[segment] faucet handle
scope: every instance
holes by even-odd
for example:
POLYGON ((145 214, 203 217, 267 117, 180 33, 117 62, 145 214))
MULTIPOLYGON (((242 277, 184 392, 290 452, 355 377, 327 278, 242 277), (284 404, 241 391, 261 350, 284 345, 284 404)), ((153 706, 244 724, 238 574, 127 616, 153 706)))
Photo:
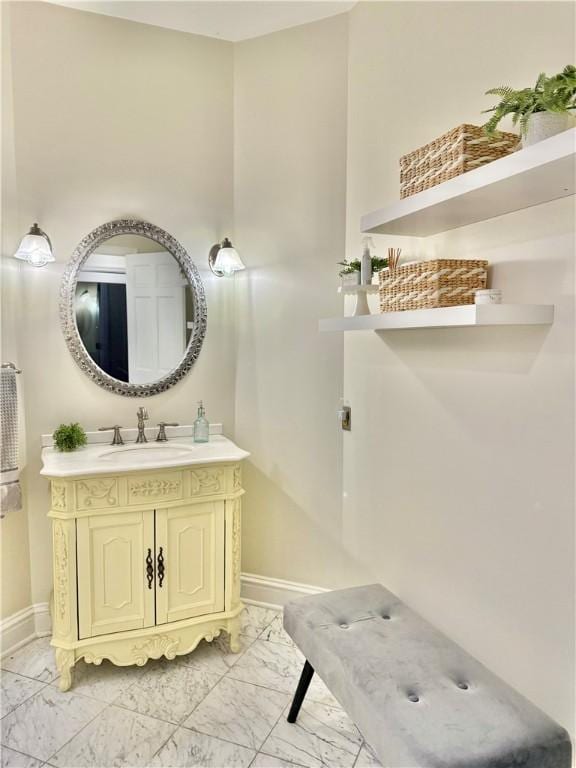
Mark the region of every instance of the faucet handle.
POLYGON ((164 442, 168 440, 167 435, 166 437, 165 427, 169 426, 170 427, 175 427, 180 425, 174 422, 159 422, 157 426, 159 427, 159 431, 156 440, 158 442, 164 442))
POLYGON ((120 430, 123 428, 119 425, 115 425, 108 427, 100 427, 98 431, 114 431, 113 439, 111 445, 123 445, 124 443, 120 430))

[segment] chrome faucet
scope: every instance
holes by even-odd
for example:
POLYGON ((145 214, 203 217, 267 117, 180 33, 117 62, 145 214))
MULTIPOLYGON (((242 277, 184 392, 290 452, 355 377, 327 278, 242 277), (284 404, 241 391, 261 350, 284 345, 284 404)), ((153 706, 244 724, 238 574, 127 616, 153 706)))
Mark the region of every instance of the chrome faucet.
POLYGON ((180 424, 173 422, 172 423, 166 422, 161 422, 158 424, 159 430, 156 440, 158 442, 166 442, 168 439, 165 429, 167 427, 176 427, 180 424))
POLYGON ((142 407, 140 407, 137 412, 138 422, 138 435, 135 443, 146 443, 147 439, 145 433, 145 421, 149 419, 148 413, 146 409, 142 407))
POLYGON ((122 427, 119 425, 114 425, 110 427, 100 427, 98 431, 114 431, 113 439, 112 440, 111 445, 123 445, 124 443, 122 436, 120 431, 122 427))

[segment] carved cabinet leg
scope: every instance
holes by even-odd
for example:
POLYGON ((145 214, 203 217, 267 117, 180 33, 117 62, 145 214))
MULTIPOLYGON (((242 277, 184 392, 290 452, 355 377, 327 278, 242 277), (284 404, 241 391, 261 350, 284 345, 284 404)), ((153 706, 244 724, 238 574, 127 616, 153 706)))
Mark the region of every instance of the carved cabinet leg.
POLYGON ((239 637, 240 633, 240 623, 239 619, 229 620, 229 627, 228 631, 229 637, 229 645, 231 653, 239 653, 241 650, 241 645, 239 637))
POLYGON ((59 685, 60 691, 65 691, 69 690, 72 684, 72 669, 75 663, 75 656, 74 651, 58 648, 55 650, 56 659, 56 663, 60 676, 59 685))

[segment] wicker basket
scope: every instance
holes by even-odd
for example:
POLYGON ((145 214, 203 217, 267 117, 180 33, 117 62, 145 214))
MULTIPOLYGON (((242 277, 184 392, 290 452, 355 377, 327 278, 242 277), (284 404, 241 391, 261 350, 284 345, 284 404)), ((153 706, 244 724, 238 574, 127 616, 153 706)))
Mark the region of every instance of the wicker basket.
POLYGON ((409 263, 398 267, 392 271, 385 269, 379 272, 380 287, 379 291, 381 312, 386 312, 447 307, 474 303, 474 291, 486 288, 488 262, 483 260, 436 259, 428 261, 409 263))
POLYGON ((518 148, 519 137, 511 133, 499 133, 492 137, 488 137, 482 128, 464 123, 420 148, 400 158, 400 197, 404 198, 434 186, 454 177, 512 153, 518 148))

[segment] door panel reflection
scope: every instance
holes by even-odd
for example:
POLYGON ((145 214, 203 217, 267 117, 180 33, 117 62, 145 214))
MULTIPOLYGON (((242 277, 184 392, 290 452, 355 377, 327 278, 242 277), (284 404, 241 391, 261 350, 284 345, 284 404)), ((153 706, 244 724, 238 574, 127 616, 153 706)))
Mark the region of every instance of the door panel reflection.
POLYGON ((100 368, 115 379, 134 384, 144 384, 158 380, 178 366, 186 351, 194 326, 194 302, 192 292, 176 259, 154 241, 141 236, 120 235, 111 238, 90 255, 79 272, 75 298, 76 322, 80 336, 88 354, 100 368))

